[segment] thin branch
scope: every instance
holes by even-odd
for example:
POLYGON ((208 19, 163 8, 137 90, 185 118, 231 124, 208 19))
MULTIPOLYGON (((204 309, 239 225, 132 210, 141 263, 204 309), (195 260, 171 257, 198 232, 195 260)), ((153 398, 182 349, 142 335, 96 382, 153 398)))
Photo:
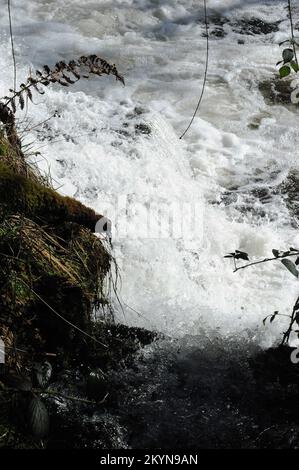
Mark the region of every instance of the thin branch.
POLYGON ((292 7, 291 0, 288 0, 288 4, 289 16, 291 28, 292 44, 295 61, 298 68, 298 61, 295 44, 294 29, 293 17, 292 12, 292 7))
POLYGON ((293 326, 296 321, 297 321, 297 314, 299 307, 299 296, 298 296, 292 310, 291 320, 288 328, 286 332, 284 332, 282 342, 281 340, 281 345, 283 345, 288 342, 288 341, 293 330, 293 326))
POLYGON ((206 40, 206 61, 205 66, 204 79, 201 94, 199 99, 197 105, 190 122, 186 129, 182 134, 180 137, 181 140, 186 134, 192 125, 200 106, 204 93, 207 80, 207 76, 209 59, 209 29, 207 13, 207 2, 208 1, 204 0, 204 14, 205 18, 206 40))
POLYGON ((12 28, 11 6, 11 1, 9 0, 7 2, 8 9, 9 21, 10 36, 12 53, 13 62, 14 80, 14 90, 16 89, 17 75, 16 60, 15 55, 14 44, 12 28))
POLYGON ((109 394, 110 393, 106 393, 104 397, 101 401, 93 401, 85 399, 67 395, 62 393, 49 390, 42 390, 42 391, 38 389, 36 390, 34 389, 33 391, 43 394, 59 397, 69 400, 87 404, 97 405, 102 404, 105 402, 109 394))
POLYGON ((293 252, 287 255, 279 255, 276 257, 269 258, 265 258, 261 260, 249 263, 246 264, 235 268, 233 272, 236 272, 242 269, 244 269, 248 267, 264 263, 271 261, 273 261, 286 258, 287 257, 295 256, 299 256, 299 252, 293 252))

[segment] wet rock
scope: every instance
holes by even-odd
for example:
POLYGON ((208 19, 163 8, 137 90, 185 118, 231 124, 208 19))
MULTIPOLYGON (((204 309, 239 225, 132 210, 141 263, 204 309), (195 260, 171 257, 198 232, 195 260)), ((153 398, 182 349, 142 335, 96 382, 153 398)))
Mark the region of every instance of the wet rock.
POLYGON ((235 23, 232 23, 232 30, 240 34, 249 35, 269 34, 278 31, 279 27, 278 26, 280 21, 269 23, 257 18, 253 18, 249 19, 242 19, 235 23))
MULTIPOLYGON (((220 39, 226 37, 227 33, 224 29, 224 25, 228 23, 229 21, 228 19, 219 15, 212 15, 209 19, 210 24, 209 33, 209 37, 212 37, 220 39)), ((203 33, 202 37, 206 37, 206 33, 203 33)))
POLYGON ((150 126, 144 123, 140 123, 135 125, 135 131, 137 135, 150 135, 152 131, 151 130, 150 126))
POLYGON ((284 80, 277 78, 272 78, 263 81, 259 83, 258 88, 263 96, 266 103, 270 105, 282 104, 286 104, 291 105, 291 97, 292 89, 290 85, 291 81, 289 80, 284 80))
POLYGON ((299 171, 294 169, 294 170, 290 171, 286 179, 278 186, 277 190, 284 196, 286 204, 290 212, 294 216, 299 217, 299 171))
MULTIPOLYGON (((291 354, 294 349, 287 346, 280 346, 282 347, 273 348, 263 351, 249 361, 254 374, 254 376, 258 384, 263 386, 267 383, 271 383, 284 385, 295 384, 299 385, 299 369, 298 364, 294 364, 291 360, 291 354)), ((299 397, 299 390, 297 390, 298 395, 299 397)))
POLYGON ((103 373, 100 369, 96 370, 91 371, 87 378, 86 384, 87 394, 88 398, 98 400, 102 400, 106 394, 108 389, 107 388, 107 381, 103 373))

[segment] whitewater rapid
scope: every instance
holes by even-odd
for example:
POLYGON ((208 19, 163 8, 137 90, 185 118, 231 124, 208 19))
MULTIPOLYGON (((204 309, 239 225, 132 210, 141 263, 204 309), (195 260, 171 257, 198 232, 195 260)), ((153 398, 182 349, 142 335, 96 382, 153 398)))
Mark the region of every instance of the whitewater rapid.
MULTIPOLYGON (((184 139, 178 139, 188 123, 200 94, 205 64, 205 46, 203 8, 198 1, 142 0, 73 1, 67 0, 12 0, 13 26, 18 67, 18 83, 25 79, 29 69, 94 52, 117 66, 127 82, 125 87, 108 77, 81 81, 69 89, 50 87, 44 96, 37 95, 25 114, 19 113, 19 128, 28 129, 23 136, 40 154, 36 159, 41 170, 51 173, 55 187, 63 194, 76 197, 121 225, 125 219, 131 230, 129 236, 113 238, 113 250, 121 269, 122 284, 119 292, 124 312, 115 304, 119 321, 157 329, 172 335, 197 334, 204 330, 223 335, 244 335, 264 345, 272 344, 284 327, 281 319, 264 328, 262 318, 276 310, 287 314, 297 293, 297 282, 280 264, 269 264, 235 273, 231 262, 222 258, 226 253, 239 249, 248 252, 251 258, 269 256, 272 248, 284 249, 299 243, 299 236, 281 197, 276 194, 263 203, 254 195, 257 190, 278 185, 297 164, 296 145, 298 141, 299 125, 298 111, 290 106, 267 104, 258 88, 259 83, 274 76, 280 55, 278 43, 288 37, 288 24, 284 1, 268 1, 208 0, 210 27, 210 56, 207 85, 201 107, 192 127, 184 139), (180 238, 166 231, 163 236, 147 237, 137 232, 143 225, 149 205, 166 208, 172 204, 199 205, 201 226, 199 230, 180 238), (265 34, 244 34, 237 25, 253 17, 268 22, 280 22, 276 31, 265 34), (131 211, 110 214, 122 198, 127 200, 131 211), (224 37, 213 34, 219 27, 219 18, 229 19, 223 25, 224 37), (30 129, 55 113, 57 115, 40 127, 30 129)), ((6 1, 0 0, 1 15, 0 54, 0 95, 4 96, 13 81, 6 1)))

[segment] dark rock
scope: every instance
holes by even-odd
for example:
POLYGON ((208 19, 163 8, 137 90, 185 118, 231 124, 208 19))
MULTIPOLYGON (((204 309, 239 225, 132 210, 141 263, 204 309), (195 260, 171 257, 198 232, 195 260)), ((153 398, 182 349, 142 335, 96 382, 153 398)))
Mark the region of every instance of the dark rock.
POLYGON ((149 125, 142 123, 140 123, 135 125, 135 131, 137 135, 150 135, 152 131, 149 125))
POLYGON ((108 388, 107 387, 107 380, 104 375, 102 371, 99 369, 90 372, 87 378, 86 382, 86 386, 87 394, 88 398, 96 400, 102 400, 107 392, 108 388))
POLYGON ((291 81, 283 79, 275 78, 271 78, 260 82, 258 86, 259 90, 263 96, 266 103, 270 105, 280 104, 284 104, 291 105, 291 97, 292 89, 290 86, 291 81))
POLYGON ((277 191, 284 196, 286 204, 290 212, 293 216, 299 217, 299 171, 294 169, 294 170, 290 171, 286 179, 277 187, 277 191))
POLYGON ((278 26, 280 21, 275 22, 271 23, 265 22, 257 18, 252 18, 247 20, 243 19, 235 23, 232 23, 232 27, 233 31, 239 33, 239 34, 250 35, 265 34, 263 35, 269 34, 273 32, 277 32, 279 28, 278 26))

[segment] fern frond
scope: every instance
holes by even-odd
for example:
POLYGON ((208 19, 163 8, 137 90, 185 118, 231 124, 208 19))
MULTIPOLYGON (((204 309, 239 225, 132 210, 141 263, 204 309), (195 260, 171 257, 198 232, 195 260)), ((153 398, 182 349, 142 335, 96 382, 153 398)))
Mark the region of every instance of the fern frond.
POLYGON ((67 87, 75 83, 82 78, 88 79, 92 74, 100 76, 105 75, 114 75, 117 81, 125 84, 123 76, 120 75, 115 65, 111 65, 107 61, 95 55, 82 56, 76 60, 72 60, 68 62, 62 61, 57 62, 52 69, 46 64, 42 70, 36 70, 34 75, 30 74, 26 82, 21 84, 18 90, 10 89, 11 96, 7 96, 3 99, 2 103, 5 107, 9 107, 15 115, 17 104, 23 109, 25 105, 25 99, 33 100, 32 92, 33 88, 37 93, 41 94, 45 93, 42 87, 47 87, 52 83, 56 83, 62 86, 67 87))

